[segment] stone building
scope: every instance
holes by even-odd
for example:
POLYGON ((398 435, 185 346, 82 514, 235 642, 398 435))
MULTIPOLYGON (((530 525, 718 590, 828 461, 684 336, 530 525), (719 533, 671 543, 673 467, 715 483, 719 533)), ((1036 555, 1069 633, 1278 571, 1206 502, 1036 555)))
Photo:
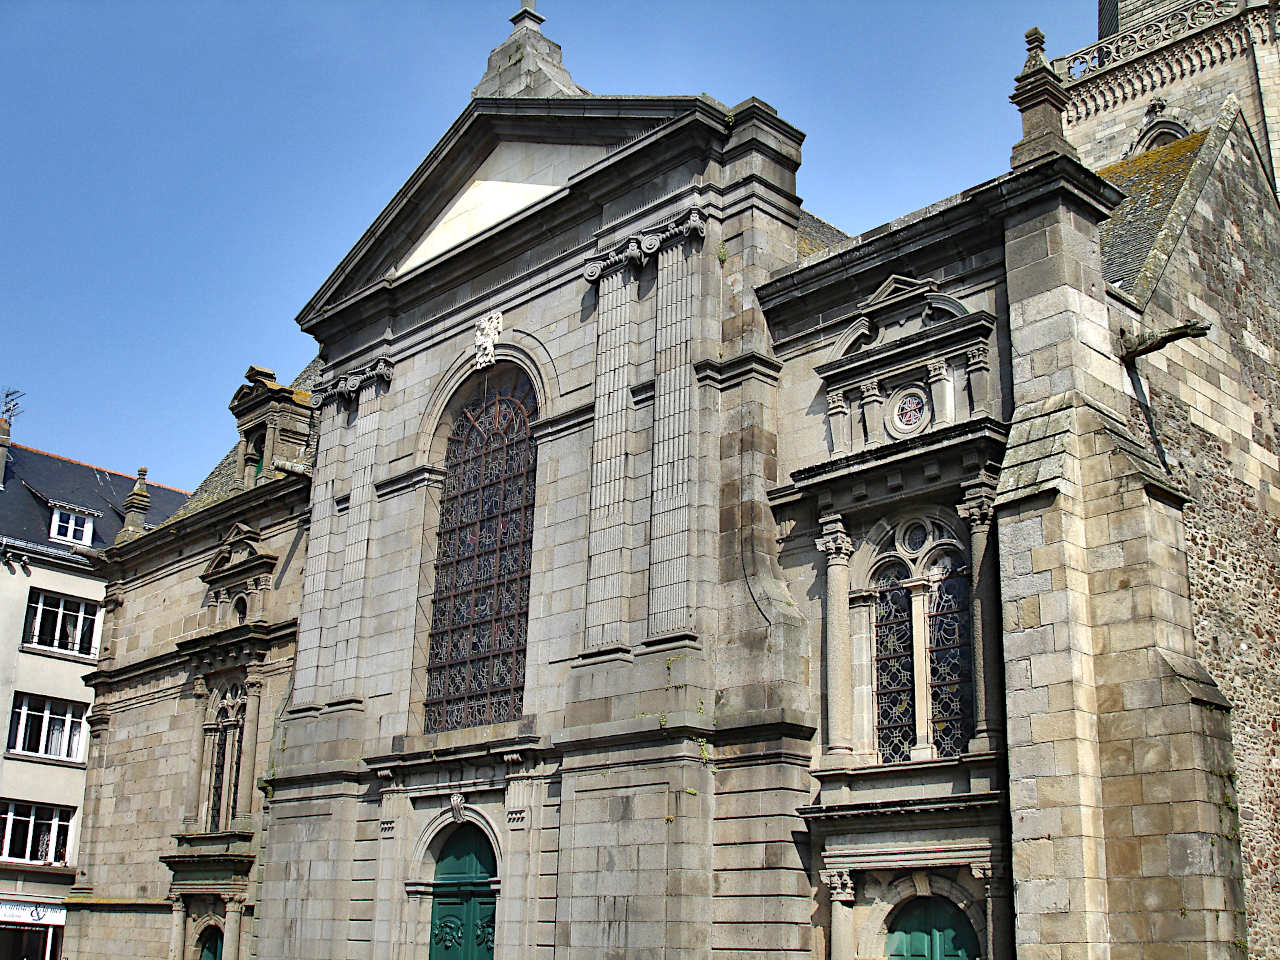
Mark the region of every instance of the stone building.
POLYGON ((242 441, 169 524, 103 554, 117 600, 98 672, 84 852, 68 915, 71 957, 272 958, 654 957, 1205 958, 1243 955, 1247 943, 1237 809, 1245 819, 1255 954, 1275 946, 1265 761, 1277 738, 1258 724, 1277 687, 1267 602, 1274 591, 1273 408, 1280 228, 1270 164, 1247 112, 1229 94, 1170 141, 1082 164, 1069 107, 1081 82, 1052 67, 1035 30, 1012 98, 1024 123, 1008 172, 873 231, 849 238, 801 210, 794 183, 803 135, 761 100, 595 96, 574 82, 532 8, 521 8, 462 114, 297 318, 321 355, 290 388, 254 367, 232 402, 242 441), (1232 728, 1257 779, 1233 775, 1232 728))
POLYGON ((96 659, 101 633, 105 580, 77 550, 108 545, 128 525, 139 533, 163 521, 186 500, 186 493, 145 481, 145 469, 136 478, 12 442, 9 409, 0 424, 0 707, 8 718, 7 737, 0 760, 0 956, 10 960, 58 960, 63 954, 65 910, 62 903, 74 880, 83 824, 88 714, 94 691, 82 680, 96 659))

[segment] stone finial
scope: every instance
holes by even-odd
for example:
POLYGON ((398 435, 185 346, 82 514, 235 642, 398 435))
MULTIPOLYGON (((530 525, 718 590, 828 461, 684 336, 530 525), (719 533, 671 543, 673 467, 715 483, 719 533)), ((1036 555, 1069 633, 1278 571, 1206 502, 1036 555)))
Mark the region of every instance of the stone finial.
POLYGON ((576 84, 563 64, 561 47, 541 34, 541 25, 546 19, 535 10, 534 0, 523 0, 520 9, 510 18, 513 28, 511 35, 490 53, 486 72, 472 92, 472 97, 529 98, 585 96, 589 92, 576 84))
POLYGON ((112 542, 117 544, 126 542, 135 538, 145 532, 145 519, 151 503, 150 495, 146 483, 147 467, 139 467, 134 486, 123 502, 123 508, 125 515, 123 527, 112 542))
POLYGON ((520 10, 509 19, 513 24, 516 31, 525 28, 540 32, 540 26, 547 19, 535 10, 535 0, 523 0, 520 10))
POLYGON ((1045 56, 1045 35, 1036 27, 1026 32, 1027 57, 1010 99, 1022 114, 1023 137, 1012 149, 1011 166, 1015 168, 1054 155, 1064 155, 1078 160, 1077 150, 1063 136, 1063 110, 1068 100, 1062 81, 1045 56))

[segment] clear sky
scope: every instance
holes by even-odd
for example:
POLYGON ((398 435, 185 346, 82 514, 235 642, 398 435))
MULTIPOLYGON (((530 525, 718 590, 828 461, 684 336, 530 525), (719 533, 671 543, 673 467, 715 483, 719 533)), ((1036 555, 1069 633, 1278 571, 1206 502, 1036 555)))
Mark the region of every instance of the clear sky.
MULTIPOLYGON (((519 0, 347 0, 185 0, 0 0, 0 123, 5 135, 0 155, 0 384, 26 391, 13 440, 130 474, 144 463, 155 481, 191 490, 235 441, 235 426, 226 406, 250 363, 270 367, 287 383, 315 354, 315 343, 298 330, 293 318, 467 103, 490 49, 507 37, 519 0)), ((1023 32, 1033 24, 1046 31, 1050 56, 1074 51, 1096 37, 1096 0, 925 0, 822 2, 731 0, 616 2, 544 0, 537 5, 576 82, 594 92, 612 94, 709 94, 729 105, 758 95, 807 134, 798 186, 806 208, 850 233, 867 229, 1001 173, 1019 133, 1018 115, 1007 99, 1025 56, 1023 32)))

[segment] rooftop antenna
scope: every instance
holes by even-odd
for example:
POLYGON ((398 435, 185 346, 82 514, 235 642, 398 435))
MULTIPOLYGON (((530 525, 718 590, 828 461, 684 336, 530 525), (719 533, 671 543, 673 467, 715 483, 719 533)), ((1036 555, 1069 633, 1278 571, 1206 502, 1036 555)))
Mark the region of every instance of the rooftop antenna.
POLYGON ((3 397, 0 401, 0 419, 11 421, 22 412, 20 401, 26 394, 15 388, 6 387, 3 391, 3 397))

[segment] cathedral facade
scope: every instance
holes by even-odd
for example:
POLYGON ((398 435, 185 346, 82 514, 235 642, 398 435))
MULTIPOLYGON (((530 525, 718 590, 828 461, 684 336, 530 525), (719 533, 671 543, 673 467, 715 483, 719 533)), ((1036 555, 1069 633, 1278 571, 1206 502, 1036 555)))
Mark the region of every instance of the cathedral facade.
POLYGON ((241 440, 173 519, 100 555, 109 583, 77 881, 68 900, 68 957, 266 958, 968 958, 1071 960, 1266 956, 1280 947, 1275 871, 1276 529, 1273 350, 1280 346, 1280 216, 1267 131, 1269 81, 1191 109, 1223 75, 1212 60, 1098 106, 1102 81, 1231 24, 1248 39, 1256 78, 1276 56, 1254 4, 1119 4, 1108 52, 1050 62, 1034 29, 1012 99, 1024 123, 1008 172, 883 227, 850 238, 802 210, 795 189, 803 136, 760 99, 594 96, 573 81, 532 7, 520 9, 466 109, 297 318, 320 355, 291 385, 254 366, 230 402, 241 440), (1124 39, 1183 17, 1147 46, 1124 39))

